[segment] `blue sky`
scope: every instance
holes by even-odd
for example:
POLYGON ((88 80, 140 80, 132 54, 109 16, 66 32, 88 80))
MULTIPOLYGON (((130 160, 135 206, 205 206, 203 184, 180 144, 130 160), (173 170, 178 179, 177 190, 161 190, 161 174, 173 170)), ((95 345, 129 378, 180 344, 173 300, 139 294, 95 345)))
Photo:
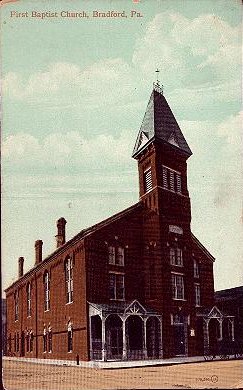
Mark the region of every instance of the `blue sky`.
POLYGON ((215 288, 220 289, 242 284, 242 211, 241 56, 241 2, 234 0, 179 0, 142 0, 135 5, 132 0, 96 1, 36 1, 11 2, 1 8, 3 105, 2 157, 3 170, 2 255, 3 289, 17 277, 17 257, 25 256, 25 271, 34 264, 34 241, 42 238, 44 255, 51 253, 55 247, 54 237, 56 233, 55 221, 63 215, 67 220, 67 237, 71 237, 83 228, 93 224, 138 201, 138 183, 136 162, 130 157, 152 88, 152 82, 156 80, 155 69, 160 68, 160 79, 164 86, 165 95, 193 152, 188 164, 189 186, 192 205, 192 231, 216 258, 215 269, 215 288), (32 10, 58 12, 64 10, 85 11, 91 16, 87 19, 65 19, 60 17, 45 19, 10 17, 10 11, 27 12, 29 16, 32 10), (93 19, 92 10, 106 11, 110 10, 125 11, 128 17, 123 19, 93 19), (130 10, 136 10, 143 14, 143 18, 130 18, 130 10))

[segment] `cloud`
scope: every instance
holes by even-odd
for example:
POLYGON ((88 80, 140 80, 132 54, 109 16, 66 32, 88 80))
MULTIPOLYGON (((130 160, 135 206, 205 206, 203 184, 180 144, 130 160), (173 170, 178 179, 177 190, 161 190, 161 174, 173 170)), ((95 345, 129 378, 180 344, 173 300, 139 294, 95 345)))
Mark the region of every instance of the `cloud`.
POLYGON ((13 98, 30 102, 51 100, 52 105, 63 99, 67 102, 75 104, 77 99, 91 104, 112 102, 128 96, 133 85, 132 72, 128 64, 121 59, 116 58, 114 59, 105 59, 91 65, 85 69, 81 69, 78 65, 70 63, 53 63, 48 66, 46 70, 37 72, 24 79, 19 74, 12 72, 7 73, 3 81, 3 92, 7 95, 13 98))
POLYGON ((173 88, 177 85, 187 85, 213 81, 224 82, 229 79, 229 73, 231 80, 237 78, 240 72, 241 60, 241 26, 233 27, 219 17, 214 15, 207 14, 201 15, 193 19, 186 18, 182 15, 172 11, 166 11, 157 15, 147 26, 145 35, 138 40, 133 56, 133 64, 137 67, 145 74, 152 73, 157 66, 161 71, 161 79, 164 83, 173 88), (149 57, 146 53, 150 53, 149 57))
POLYGON ((44 170, 48 173, 48 170, 62 168, 63 170, 78 169, 85 172, 87 169, 99 171, 103 169, 110 170, 114 168, 124 170, 129 169, 129 159, 131 159, 131 153, 134 139, 131 139, 129 131, 123 131, 120 136, 116 138, 110 135, 100 135, 91 139, 86 139, 77 131, 71 131, 63 134, 57 133, 50 134, 41 140, 29 134, 23 133, 8 136, 2 143, 2 148, 3 166, 9 169, 33 171, 33 169, 44 170))

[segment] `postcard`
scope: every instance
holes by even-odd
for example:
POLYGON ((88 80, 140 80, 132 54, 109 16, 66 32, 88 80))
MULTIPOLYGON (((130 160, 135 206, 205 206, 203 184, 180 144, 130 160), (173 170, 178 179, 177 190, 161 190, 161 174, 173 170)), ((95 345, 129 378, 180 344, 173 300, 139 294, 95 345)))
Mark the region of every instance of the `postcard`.
POLYGON ((241 92, 242 8, 239 0, 2 0, 1 5, 1 57, 2 101, 1 112, 2 134, 1 152, 2 168, 2 338, 3 386, 7 389, 54 389, 241 388, 243 345, 242 335, 243 309, 242 180, 242 123, 241 92))

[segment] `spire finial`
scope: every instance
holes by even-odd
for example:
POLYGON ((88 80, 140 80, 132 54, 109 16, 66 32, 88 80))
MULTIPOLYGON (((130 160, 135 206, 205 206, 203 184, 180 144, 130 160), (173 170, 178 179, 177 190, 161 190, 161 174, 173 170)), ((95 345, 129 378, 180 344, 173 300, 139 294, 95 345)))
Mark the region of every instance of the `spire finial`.
POLYGON ((163 95, 163 87, 165 86, 161 85, 160 86, 159 75, 160 70, 157 68, 155 72, 157 75, 157 79, 156 83, 152 83, 154 84, 154 90, 155 90, 163 95))
POLYGON ((155 71, 157 74, 157 84, 159 87, 160 83, 159 78, 159 73, 160 71, 157 67, 157 70, 155 71))

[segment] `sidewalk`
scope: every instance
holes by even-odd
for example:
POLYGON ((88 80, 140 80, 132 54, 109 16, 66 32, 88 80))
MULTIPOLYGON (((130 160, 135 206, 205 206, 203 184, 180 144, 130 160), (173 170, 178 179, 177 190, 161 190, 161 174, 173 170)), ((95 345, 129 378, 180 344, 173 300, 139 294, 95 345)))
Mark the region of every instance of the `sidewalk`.
MULTIPOLYGON (((65 366, 71 366, 100 369, 111 369, 139 367, 152 366, 166 366, 171 365, 192 363, 205 362, 204 357, 202 356, 173 358, 167 359, 145 360, 119 361, 80 361, 78 366, 76 361, 64 360, 46 359, 11 357, 4 356, 3 359, 5 360, 9 360, 25 362, 39 364, 45 364, 65 366)), ((218 361, 221 359, 218 357, 213 361, 218 361)), ((234 358, 233 354, 230 358, 234 358)))

